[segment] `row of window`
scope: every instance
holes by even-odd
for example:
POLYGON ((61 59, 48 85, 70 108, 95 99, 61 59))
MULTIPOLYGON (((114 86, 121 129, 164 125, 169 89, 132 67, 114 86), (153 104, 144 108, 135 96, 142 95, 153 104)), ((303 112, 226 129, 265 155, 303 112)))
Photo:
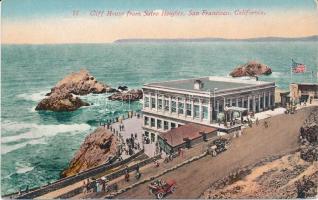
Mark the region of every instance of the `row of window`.
MULTIPOLYGON (((195 97, 189 96, 185 97, 187 98, 181 97, 177 97, 171 96, 171 99, 173 100, 184 101, 184 100, 188 101, 192 100, 196 103, 199 103, 201 99, 202 104, 203 103, 208 103, 208 99, 195 97)), ((163 100, 161 99, 166 99, 167 97, 167 100, 170 96, 162 95, 158 95, 158 101, 159 99, 163 100)), ((155 95, 156 94, 151 94, 151 97, 150 98, 154 99, 156 98, 155 95)), ((145 95, 146 96, 148 96, 146 92, 145 95)), ((148 98, 149 100, 149 97, 145 97, 148 98)))
MULTIPOLYGON (((171 101, 171 112, 173 113, 177 113, 177 105, 178 107, 178 114, 185 114, 188 116, 192 116, 192 104, 188 103, 186 103, 186 110, 184 110, 184 103, 182 102, 178 102, 178 106, 176 101, 171 101)), ((201 118, 206 119, 208 118, 208 108, 207 106, 203 106, 201 107, 202 111, 202 115, 201 118)), ((195 118, 199 118, 200 116, 200 114, 199 105, 194 105, 193 109, 194 113, 193 113, 195 118)), ((169 111, 169 100, 164 100, 164 109, 165 111, 169 111)), ((155 110, 156 106, 155 99, 153 98, 151 98, 151 108, 154 108, 155 110)), ((158 109, 162 110, 162 99, 158 99, 158 109)), ((149 98, 147 97, 145 97, 145 102, 144 106, 147 107, 149 107, 149 98)))
MULTIPOLYGON (((156 127, 158 129, 169 130, 169 122, 167 121, 162 120, 158 119, 157 118, 157 122, 156 124, 156 120, 155 118, 151 118, 146 116, 144 118, 144 124, 145 126, 156 127)), ((170 128, 173 129, 171 128, 176 128, 177 126, 180 127, 181 125, 182 124, 177 124, 173 122, 170 122, 170 128)))
MULTIPOLYGON (((192 116, 192 104, 188 103, 186 103, 186 110, 184 110, 184 103, 182 102, 178 102, 178 106, 176 101, 172 100, 171 103, 171 112, 176 114, 177 110, 177 105, 178 107, 178 114, 184 114, 185 111, 187 116, 192 116)), ((227 99, 226 104, 226 105, 231 106, 236 106, 241 107, 248 108, 248 101, 246 98, 242 103, 242 101, 241 97, 238 101, 238 105, 236 105, 236 100, 233 99, 231 103, 231 99, 227 99)), ((147 108, 156 109, 156 99, 152 97, 153 98, 150 98, 151 102, 149 102, 149 97, 145 97, 145 99, 144 106, 147 108)), ((161 110, 163 105, 165 111, 169 111, 169 100, 166 100, 158 99, 158 109, 161 110)), ((207 106, 202 106, 202 114, 201 118, 206 119, 207 119, 208 115, 208 110, 207 106)), ((199 118, 199 105, 194 105, 194 117, 199 118)), ((262 96, 261 95, 260 102, 260 107, 263 108, 264 101, 264 97, 262 96)), ((265 105, 268 105, 269 101, 269 97, 265 95, 265 105)), ((253 99, 250 99, 250 109, 254 108, 253 107, 253 99)), ((224 109, 222 104, 219 104, 219 106, 218 110, 221 111, 224 109)), ((271 100, 270 105, 273 105, 273 95, 271 95, 271 100)))
MULTIPOLYGON (((239 107, 248 108, 248 99, 243 99, 243 102, 241 97, 240 99, 239 97, 237 104, 236 103, 236 99, 233 99, 231 103, 231 99, 227 99, 226 104, 228 106, 235 106, 239 107)), ((261 96, 260 99, 260 108, 264 108, 264 104, 266 108, 266 106, 270 103, 270 105, 273 105, 274 96, 272 94, 271 96, 271 101, 269 102, 269 96, 265 96, 265 105, 264 102, 264 96, 261 96)), ((249 101, 250 101, 249 105, 249 109, 252 110, 253 110, 253 98, 250 98, 249 101)), ((224 109, 222 104, 219 104, 219 108, 218 109, 219 111, 223 111, 223 109, 224 109)), ((256 99, 256 106, 258 109, 258 99, 256 99)))
POLYGON ((156 138, 156 137, 155 133, 150 133, 147 131, 145 131, 145 136, 149 138, 150 138, 151 143, 152 142, 155 142, 156 138))

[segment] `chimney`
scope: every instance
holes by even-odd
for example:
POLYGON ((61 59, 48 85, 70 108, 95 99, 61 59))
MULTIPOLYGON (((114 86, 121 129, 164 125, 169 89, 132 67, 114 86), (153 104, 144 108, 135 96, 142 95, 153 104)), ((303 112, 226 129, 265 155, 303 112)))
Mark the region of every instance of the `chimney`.
POLYGON ((202 81, 200 80, 195 80, 194 83, 194 89, 199 90, 201 90, 202 89, 204 85, 202 81))

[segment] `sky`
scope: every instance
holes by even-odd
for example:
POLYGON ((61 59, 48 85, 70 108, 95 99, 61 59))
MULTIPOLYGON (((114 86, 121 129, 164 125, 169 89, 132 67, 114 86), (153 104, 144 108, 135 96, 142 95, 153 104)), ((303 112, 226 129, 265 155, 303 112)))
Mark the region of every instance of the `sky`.
POLYGON ((52 44, 75 43, 109 43, 118 39, 141 38, 204 38, 209 37, 232 38, 249 38, 273 36, 284 37, 301 37, 313 35, 318 35, 318 5, 317 0, 159 0, 119 0, 115 1, 111 0, 3 0, 1 12, 2 22, 2 31, 1 38, 3 44, 52 44), (180 13, 176 16, 162 16, 164 12, 180 13), (153 11, 157 16, 145 16, 146 11, 153 11), (108 12, 121 13, 117 16, 108 16, 108 12))

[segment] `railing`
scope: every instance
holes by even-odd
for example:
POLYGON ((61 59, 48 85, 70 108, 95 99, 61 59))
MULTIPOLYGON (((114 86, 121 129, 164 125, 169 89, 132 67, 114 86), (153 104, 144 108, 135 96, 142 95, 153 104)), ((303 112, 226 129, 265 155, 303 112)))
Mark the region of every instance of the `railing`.
POLYGON ((3 197, 11 197, 19 199, 30 199, 38 197, 48 193, 62 188, 80 181, 101 173, 108 170, 125 164, 136 158, 144 153, 144 149, 126 159, 112 164, 107 163, 90 169, 79 173, 75 175, 63 178, 58 180, 51 184, 43 186, 24 194, 18 196, 17 197, 18 193, 10 194, 3 197))
MULTIPOLYGON (((160 154, 155 156, 144 160, 131 166, 127 168, 125 168, 110 174, 105 176, 106 179, 110 181, 115 179, 125 174, 127 169, 128 169, 128 172, 132 172, 136 170, 138 165, 138 167, 142 167, 151 163, 155 161, 156 160, 161 158, 161 156, 160 154)), ((84 186, 82 186, 80 187, 75 189, 68 192, 57 197, 59 199, 64 199, 73 197, 83 192, 84 186)))

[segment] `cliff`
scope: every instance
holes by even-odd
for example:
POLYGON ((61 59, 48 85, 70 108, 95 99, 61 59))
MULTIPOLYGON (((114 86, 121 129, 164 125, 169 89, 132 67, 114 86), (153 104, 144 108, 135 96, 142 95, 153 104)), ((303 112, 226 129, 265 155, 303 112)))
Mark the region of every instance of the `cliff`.
POLYGON ((272 72, 271 68, 264 64, 260 63, 256 61, 251 61, 245 64, 241 65, 240 65, 233 70, 230 74, 230 76, 235 77, 250 76, 267 75, 271 74, 272 72))
POLYGON ((103 127, 99 127, 93 132, 85 138, 84 143, 80 147, 71 161, 68 168, 64 170, 61 174, 62 177, 70 176, 86 170, 99 165, 104 164, 111 158, 115 156, 117 151, 117 140, 115 136, 108 130, 103 127))

